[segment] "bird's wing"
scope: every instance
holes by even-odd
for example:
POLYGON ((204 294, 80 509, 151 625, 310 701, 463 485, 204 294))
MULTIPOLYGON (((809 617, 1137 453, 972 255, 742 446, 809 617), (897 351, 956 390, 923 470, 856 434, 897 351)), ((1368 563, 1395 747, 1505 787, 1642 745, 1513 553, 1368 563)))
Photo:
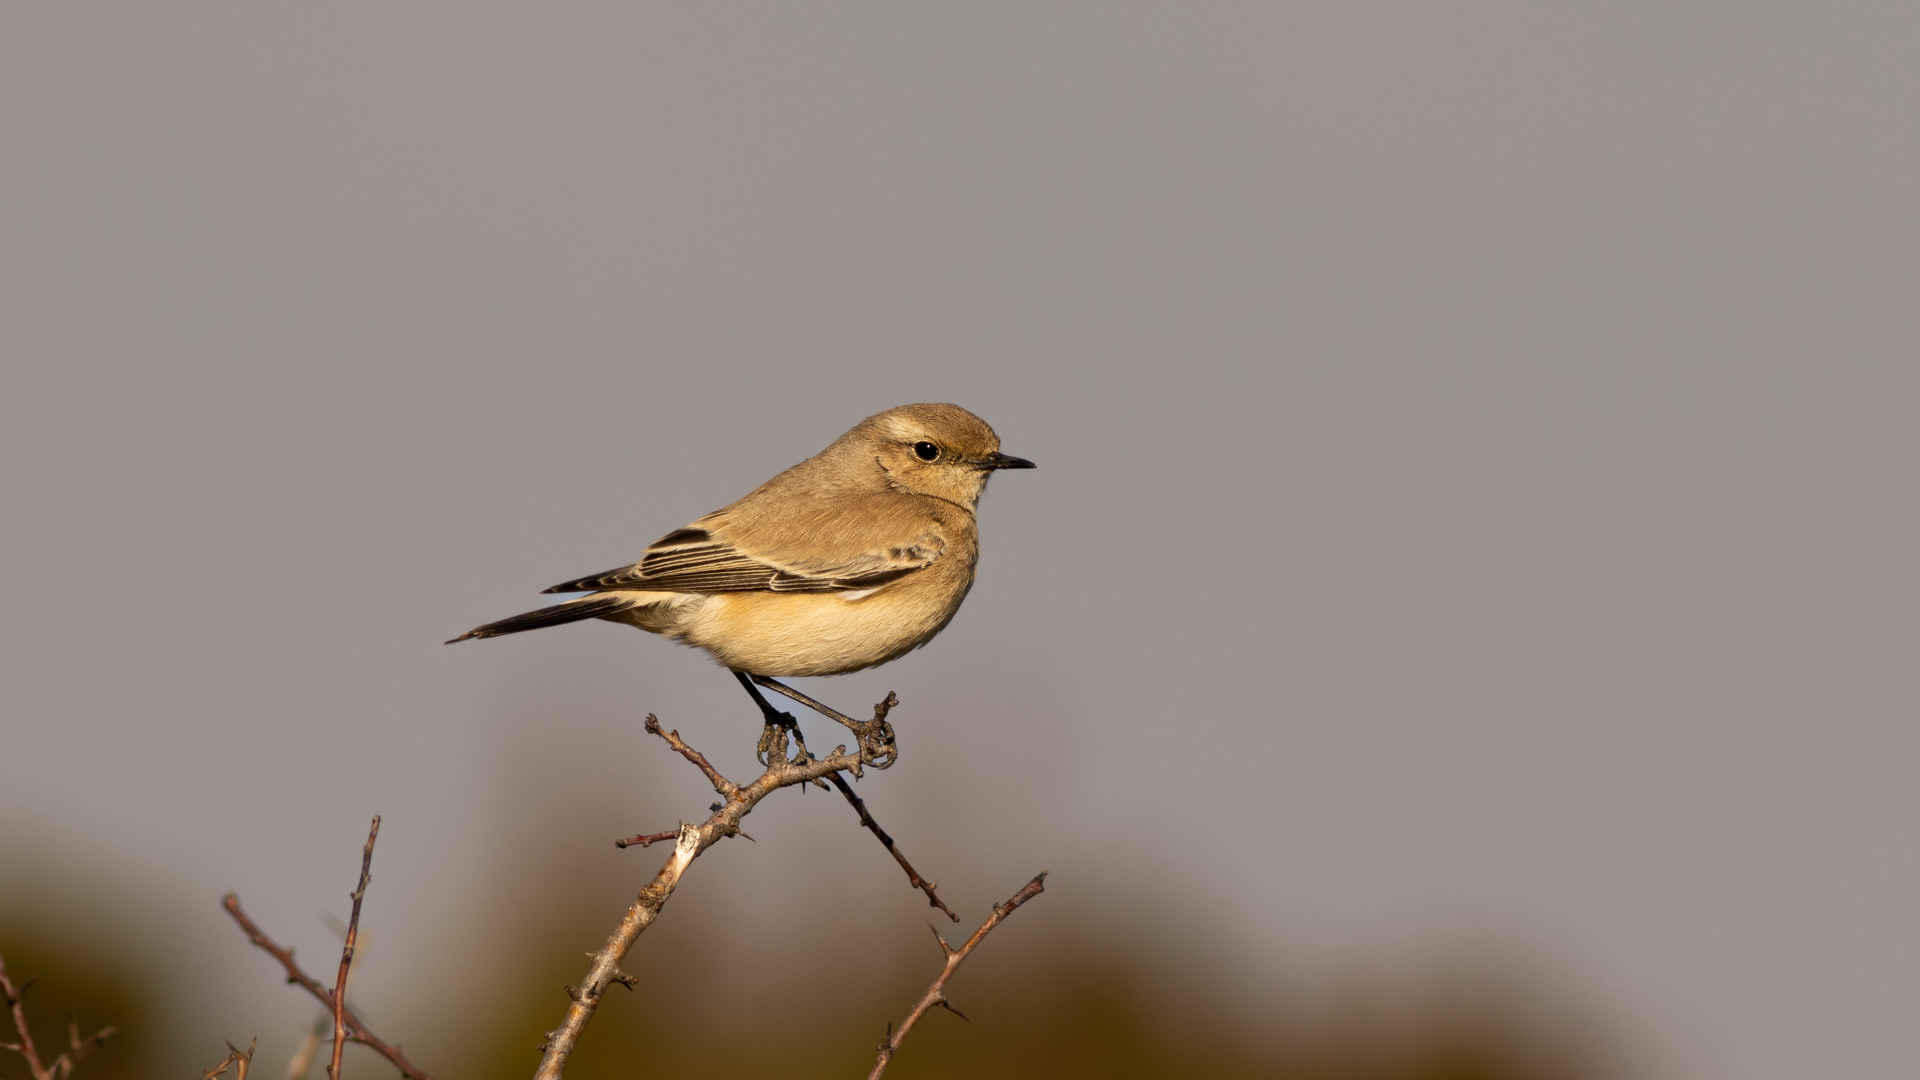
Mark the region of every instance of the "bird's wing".
POLYGON ((875 589, 923 569, 942 556, 946 543, 935 533, 906 544, 811 553, 814 557, 801 559, 785 552, 750 552, 726 536, 724 527, 706 528, 707 518, 651 544, 642 559, 635 564, 550 587, 546 593, 584 592, 622 590, 691 593, 715 593, 757 591, 822 593, 875 589))

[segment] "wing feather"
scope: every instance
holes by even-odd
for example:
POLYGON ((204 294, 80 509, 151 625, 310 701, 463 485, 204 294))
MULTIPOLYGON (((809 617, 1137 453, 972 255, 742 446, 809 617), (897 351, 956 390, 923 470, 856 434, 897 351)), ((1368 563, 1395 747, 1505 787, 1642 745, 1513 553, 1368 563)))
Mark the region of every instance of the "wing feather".
POLYGON ((876 589, 919 571, 940 557, 941 546, 916 544, 845 561, 848 565, 811 570, 779 565, 754 557, 700 529, 683 529, 653 544, 638 563, 552 586, 545 593, 590 592, 632 590, 691 593, 717 593, 755 591, 822 593, 876 589))

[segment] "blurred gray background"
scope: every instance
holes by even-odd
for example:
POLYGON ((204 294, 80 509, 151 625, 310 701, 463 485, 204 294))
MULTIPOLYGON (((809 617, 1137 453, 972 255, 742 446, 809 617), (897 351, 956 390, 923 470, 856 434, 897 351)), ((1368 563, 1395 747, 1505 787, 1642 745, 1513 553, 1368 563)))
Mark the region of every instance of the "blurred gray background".
MULTIPOLYGON (((453 633, 537 605, 542 586, 618 564, 892 404, 953 400, 984 416, 1038 471, 997 477, 982 508, 982 576, 960 616, 932 647, 879 670, 802 686, 852 712, 898 690, 902 763, 860 784, 876 813, 970 923, 1042 867, 1050 887, 977 954, 921 1053, 995 1039, 995 979, 1052 949, 1086 986, 1128 985, 1128 1029, 1229 1032, 1258 1062, 1281 1030, 1411 1031, 1460 1012, 1526 1059, 1645 1077, 1909 1076, 1920 1062, 1920 783, 1920 562, 1920 292, 1920 10, 1911 5, 1632 4, 1549 10, 1536 5, 405 6, 15 5, 0 17, 0 952, 44 972, 37 1009, 127 1030, 92 1069, 190 1074, 256 1034, 274 1077, 315 1012, 217 909, 226 890, 328 972, 370 813, 384 814, 356 995, 376 1027, 438 1073, 527 1074, 584 961, 660 858, 609 841, 702 814, 711 792, 639 728, 650 710, 739 776, 759 728, 750 702, 702 655, 605 623, 442 648, 453 633)), ((728 1039, 758 1047, 787 1015, 854 1067, 935 970, 921 902, 836 797, 782 792, 700 864, 629 962, 653 983, 596 1020, 602 1075, 633 1075, 615 1034, 727 987, 752 1001, 728 1039)))

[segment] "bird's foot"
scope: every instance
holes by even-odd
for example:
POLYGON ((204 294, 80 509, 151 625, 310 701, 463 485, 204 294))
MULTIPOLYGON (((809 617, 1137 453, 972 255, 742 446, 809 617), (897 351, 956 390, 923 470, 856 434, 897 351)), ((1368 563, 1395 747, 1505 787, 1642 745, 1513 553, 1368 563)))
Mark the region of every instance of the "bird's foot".
POLYGON ((875 704, 873 720, 853 725, 853 732, 858 739, 862 763, 877 769, 889 768, 897 759, 898 752, 894 731, 887 719, 888 714, 898 703, 898 697, 891 690, 882 702, 875 704))
POLYGON ((790 760, 788 756, 789 740, 798 748, 800 761, 805 761, 809 756, 796 720, 791 714, 768 711, 765 716, 765 724, 756 749, 756 758, 763 767, 772 767, 775 762, 786 762, 790 760))
MULTIPOLYGON (((859 765, 869 765, 877 769, 887 768, 896 762, 898 753, 894 730, 887 720, 890 710, 899 704, 897 696, 890 691, 883 701, 875 704, 873 720, 857 721, 769 677, 735 672, 736 676, 761 705, 771 724, 775 713, 755 687, 763 685, 845 726, 856 738, 859 748, 859 765)), ((858 775, 860 770, 858 765, 852 769, 858 775)))

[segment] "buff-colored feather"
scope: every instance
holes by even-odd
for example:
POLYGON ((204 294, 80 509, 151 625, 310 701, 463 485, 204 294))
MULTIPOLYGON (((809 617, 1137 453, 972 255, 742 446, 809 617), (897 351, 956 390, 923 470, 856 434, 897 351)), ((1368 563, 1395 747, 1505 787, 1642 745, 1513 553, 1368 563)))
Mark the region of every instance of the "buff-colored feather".
POLYGON ((743 498, 660 539, 632 565, 555 586, 550 592, 587 592, 585 597, 476 628, 458 638, 489 637, 589 618, 623 622, 701 647, 734 671, 767 676, 835 675, 885 662, 926 643, 949 623, 972 584, 979 546, 974 509, 991 473, 1002 468, 1030 468, 1031 463, 999 453, 999 439, 986 423, 957 405, 917 404, 894 408, 864 420, 818 454, 786 470, 743 498))

